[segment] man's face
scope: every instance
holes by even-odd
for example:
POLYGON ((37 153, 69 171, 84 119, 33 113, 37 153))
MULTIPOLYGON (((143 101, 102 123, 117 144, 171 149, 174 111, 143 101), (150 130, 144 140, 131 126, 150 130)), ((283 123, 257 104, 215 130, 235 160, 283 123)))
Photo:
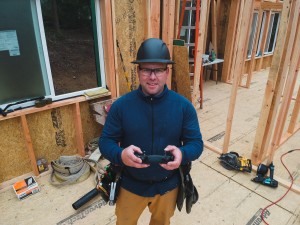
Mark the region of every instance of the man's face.
POLYGON ((169 74, 169 69, 166 64, 162 63, 140 63, 138 67, 138 73, 140 84, 145 95, 156 95, 160 94, 163 90, 166 83, 167 78, 169 74))

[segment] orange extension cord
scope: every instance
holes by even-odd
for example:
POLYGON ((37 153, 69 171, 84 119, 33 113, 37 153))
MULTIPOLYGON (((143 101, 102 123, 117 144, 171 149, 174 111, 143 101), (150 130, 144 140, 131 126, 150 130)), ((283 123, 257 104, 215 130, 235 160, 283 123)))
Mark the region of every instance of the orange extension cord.
POLYGON ((283 162, 282 159, 284 155, 285 157, 285 155, 294 151, 300 151, 300 149, 294 149, 292 150, 291 150, 281 155, 281 159, 280 157, 281 162, 289 174, 291 181, 290 187, 288 189, 284 195, 276 201, 271 203, 271 204, 264 208, 262 211, 260 216, 262 220, 265 224, 270 225, 264 220, 263 216, 266 209, 277 203, 283 199, 291 189, 292 186, 294 182, 293 176, 292 175, 286 166, 283 162))

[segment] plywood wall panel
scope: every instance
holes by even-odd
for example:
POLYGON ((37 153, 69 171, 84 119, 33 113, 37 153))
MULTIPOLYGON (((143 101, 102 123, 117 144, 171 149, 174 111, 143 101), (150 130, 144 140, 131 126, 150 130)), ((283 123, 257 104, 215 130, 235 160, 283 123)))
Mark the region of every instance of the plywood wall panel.
POLYGON ((138 87, 138 79, 137 75, 136 66, 130 63, 135 59, 140 43, 145 39, 145 33, 144 29, 147 16, 144 9, 145 7, 145 2, 141 0, 134 0, 130 1, 126 0, 117 0, 114 5, 115 15, 115 34, 116 40, 119 45, 119 49, 117 49, 117 71, 119 83, 119 94, 122 95, 138 87), (130 86, 130 90, 128 90, 128 86, 130 86))
POLYGON ((73 120, 72 106, 66 106, 64 107, 56 108, 38 113, 39 114, 29 114, 27 117, 28 124, 36 158, 45 158, 49 162, 58 158, 62 155, 73 155, 77 153, 76 139, 75 132, 75 128, 73 120))
POLYGON ((32 171, 29 157, 25 142, 25 139, 19 117, 17 118, 1 121, 0 124, 1 129, 0 136, 0 183, 13 178, 32 171))

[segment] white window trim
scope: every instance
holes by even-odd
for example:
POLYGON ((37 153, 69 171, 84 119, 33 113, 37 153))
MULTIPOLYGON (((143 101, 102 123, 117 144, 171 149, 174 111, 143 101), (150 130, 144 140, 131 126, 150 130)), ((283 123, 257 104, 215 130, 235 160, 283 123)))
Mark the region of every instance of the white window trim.
MULTIPOLYGON (((257 31, 258 19, 259 15, 258 17, 258 11, 254 11, 253 16, 254 19, 254 16, 256 16, 256 19, 253 32, 254 33, 252 39, 250 40, 249 38, 249 42, 251 42, 251 45, 249 53, 247 56, 248 59, 251 58, 252 53, 254 46, 255 42, 254 44, 255 40, 257 31)), ((251 31, 252 29, 253 21, 252 19, 251 27, 251 31)), ((250 38, 252 33, 252 31, 250 34, 250 38)), ((247 50, 248 52, 248 49, 247 50)))
MULTIPOLYGON (((264 33, 265 25, 266 17, 266 13, 264 10, 263 12, 261 26, 260 30, 260 34, 258 42, 255 56, 257 57, 259 56, 259 52, 261 47, 262 38, 264 33)), ((262 55, 263 55, 262 51, 261 54, 262 55)))
MULTIPOLYGON (((275 34, 274 41, 273 43, 272 50, 270 51, 264 49, 264 55, 270 55, 274 52, 275 46, 277 40, 277 36, 279 27, 280 19, 280 14, 278 13, 279 17, 278 15, 278 21, 275 34)), ((269 32, 270 30, 269 28, 268 33, 268 37, 265 48, 267 47, 268 50, 270 42, 271 36, 271 32, 269 32)), ((272 16, 273 14, 273 17, 272 24, 270 24, 271 26, 271 30, 273 29, 274 21, 275 16, 276 12, 272 12, 271 15, 272 16)))

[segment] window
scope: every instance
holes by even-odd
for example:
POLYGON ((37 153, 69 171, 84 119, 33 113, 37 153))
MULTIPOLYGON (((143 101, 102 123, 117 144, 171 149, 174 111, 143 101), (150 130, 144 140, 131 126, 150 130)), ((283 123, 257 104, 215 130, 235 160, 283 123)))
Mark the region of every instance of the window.
POLYGON ((251 56, 252 52, 255 39, 257 26, 258 14, 258 12, 254 12, 252 22, 250 35, 248 44, 247 53, 247 57, 250 58, 251 58, 251 56))
POLYGON ((279 13, 272 13, 271 15, 269 27, 267 36, 265 48, 264 53, 266 54, 270 54, 274 52, 278 30, 279 24, 279 13))
POLYGON ((102 47, 101 26, 99 4, 99 0, 21 0, 8 0, 0 2, 0 13, 1 17, 0 24, 0 104, 1 108, 10 103, 26 99, 36 98, 40 96, 51 97, 55 100, 81 95, 85 90, 100 87, 105 87, 105 79, 102 47))
POLYGON ((260 29, 259 38, 257 45, 256 52, 256 56, 260 56, 262 55, 261 44, 264 31, 265 21, 266 17, 266 13, 264 10, 262 17, 261 25, 260 29))

